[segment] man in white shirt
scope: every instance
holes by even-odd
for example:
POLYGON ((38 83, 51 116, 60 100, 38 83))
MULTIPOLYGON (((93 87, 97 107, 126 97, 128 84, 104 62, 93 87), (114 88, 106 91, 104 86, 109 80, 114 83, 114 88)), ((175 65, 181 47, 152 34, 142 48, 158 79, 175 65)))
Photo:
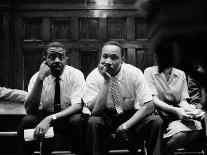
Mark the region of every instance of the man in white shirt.
POLYGON ((88 120, 87 124, 86 139, 86 152, 90 155, 103 155, 108 154, 108 150, 106 142, 110 135, 110 134, 115 132, 123 136, 129 134, 134 133, 137 138, 146 140, 146 148, 149 155, 162 155, 160 150, 162 133, 161 131, 162 125, 162 119, 157 115, 153 114, 154 107, 152 101, 152 95, 144 76, 141 70, 131 65, 124 63, 124 50, 121 44, 115 41, 110 41, 103 45, 100 63, 88 76, 86 80, 86 88, 83 97, 83 99, 87 106, 91 111, 91 115, 88 120))
MULTIPOLYGON (((46 60, 41 64, 38 72, 32 76, 28 88, 29 95, 26 98, 24 106, 27 114, 22 121, 18 133, 18 155, 26 155, 33 154, 35 141, 31 142, 25 142, 24 137, 24 129, 35 128, 34 137, 37 139, 46 133, 50 126, 54 126, 54 133, 62 133, 67 135, 74 139, 74 145, 78 146, 80 138, 80 126, 83 120, 81 116, 82 105, 82 101, 81 99, 85 84, 84 76, 82 72, 70 66, 66 65, 67 62, 66 51, 63 44, 58 42, 53 42, 47 45, 44 55, 46 60)), ((52 150, 52 146, 45 145, 43 152, 45 154, 49 154, 52 150)), ((44 140, 44 142, 49 144, 51 141, 44 140)))

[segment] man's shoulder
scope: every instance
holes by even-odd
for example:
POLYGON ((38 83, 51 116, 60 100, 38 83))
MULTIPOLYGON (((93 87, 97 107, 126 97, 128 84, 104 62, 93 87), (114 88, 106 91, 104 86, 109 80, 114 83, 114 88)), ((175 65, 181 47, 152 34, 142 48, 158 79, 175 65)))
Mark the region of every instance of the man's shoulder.
POLYGON ((78 74, 83 74, 82 71, 81 71, 78 69, 74 67, 66 65, 65 68, 64 74, 69 74, 67 73, 73 74, 77 73, 78 74))
POLYGON ((122 67, 125 72, 133 72, 131 73, 138 72, 142 72, 139 68, 130 64, 124 63, 123 62, 122 67))
POLYGON ((90 78, 97 78, 101 76, 99 72, 97 67, 95 68, 91 71, 87 77, 87 79, 90 78))
POLYGON ((37 78, 39 71, 34 74, 32 76, 30 80, 35 80, 37 78))

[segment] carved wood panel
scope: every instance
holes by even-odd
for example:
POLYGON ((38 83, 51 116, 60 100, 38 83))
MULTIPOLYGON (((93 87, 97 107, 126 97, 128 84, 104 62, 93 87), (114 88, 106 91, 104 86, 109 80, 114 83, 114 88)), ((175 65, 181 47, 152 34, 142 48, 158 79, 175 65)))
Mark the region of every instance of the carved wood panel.
POLYGON ((136 18, 135 21, 135 38, 138 39, 146 39, 147 37, 147 26, 146 21, 141 18, 136 18))
POLYGON ((52 31, 51 29, 52 33, 51 31, 52 40, 70 40, 71 32, 70 22, 70 18, 52 18, 51 22, 52 26, 51 25, 52 31))
POLYGON ((42 38, 42 18, 24 18, 24 27, 23 31, 24 30, 23 34, 24 40, 42 40, 43 36, 42 38))
MULTIPOLYGON (((3 37, 4 39, 4 30, 3 21, 4 17, 2 12, 0 12, 0 47, 3 47, 4 42, 3 37)), ((5 73, 4 72, 4 50, 5 49, 1 48, 0 53, 0 68, 1 72, 5 73)), ((0 76, 0 86, 3 86, 4 84, 4 76, 0 76)))
POLYGON ((99 60, 99 55, 98 51, 94 50, 96 51, 92 50, 87 50, 89 51, 80 51, 80 70, 84 73, 85 79, 89 73, 96 67, 97 67, 99 60))
POLYGON ((126 39, 126 34, 127 30, 125 29, 127 29, 126 22, 126 18, 108 18, 107 25, 108 35, 108 39, 126 39))
POLYGON ((85 40, 89 39, 100 40, 99 23, 99 18, 80 18, 80 40, 83 40, 81 39, 85 40))
POLYGON ((14 88, 27 88, 30 77, 38 70, 40 63, 40 50, 51 41, 60 41, 64 43, 69 51, 67 51, 68 60, 68 64, 81 70, 84 74, 86 76, 96 67, 99 61, 99 50, 104 43, 109 40, 117 40, 122 42, 126 50, 126 62, 143 69, 143 68, 150 63, 144 61, 151 61, 143 50, 146 41, 142 41, 146 38, 146 27, 145 23, 140 16, 137 16, 136 11, 132 6, 128 5, 128 1, 119 1, 113 0, 114 5, 108 7, 100 5, 96 5, 93 0, 84 1, 84 3, 68 2, 61 0, 60 3, 38 3, 37 4, 32 1, 20 4, 17 7, 17 14, 13 15, 17 19, 14 23, 14 30, 19 30, 14 32, 14 50, 12 50, 12 54, 14 54, 17 60, 13 59, 15 62, 13 66, 13 75, 12 77, 14 88), (22 66, 22 56, 25 59, 22 66), (142 51, 136 50, 142 48, 142 51), (29 65, 33 63, 33 67, 29 65), (18 67, 17 64, 21 64, 18 67))
POLYGON ((26 51, 22 52, 24 53, 24 90, 27 90, 30 78, 38 71, 41 63, 43 61, 41 51, 43 50, 29 50, 31 51, 26 51))

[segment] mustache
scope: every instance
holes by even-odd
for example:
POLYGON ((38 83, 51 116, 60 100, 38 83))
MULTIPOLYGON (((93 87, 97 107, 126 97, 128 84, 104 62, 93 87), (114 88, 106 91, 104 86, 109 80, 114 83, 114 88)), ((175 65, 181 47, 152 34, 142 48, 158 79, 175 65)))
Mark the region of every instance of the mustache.
POLYGON ((53 62, 52 67, 63 67, 63 64, 59 63, 54 63, 53 62))
POLYGON ((104 64, 104 66, 106 69, 107 70, 112 70, 114 69, 110 66, 112 65, 106 64, 104 64))

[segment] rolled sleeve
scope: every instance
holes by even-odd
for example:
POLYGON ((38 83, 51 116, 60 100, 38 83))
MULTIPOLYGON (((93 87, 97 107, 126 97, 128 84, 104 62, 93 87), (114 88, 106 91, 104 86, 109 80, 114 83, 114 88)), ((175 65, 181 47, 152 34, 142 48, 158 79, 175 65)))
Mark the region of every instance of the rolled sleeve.
POLYGON ((89 74, 86 80, 86 86, 84 90, 83 96, 83 100, 86 105, 87 106, 88 106, 93 103, 93 102, 98 94, 99 90, 100 92, 100 86, 99 88, 98 83, 99 77, 96 76, 97 73, 95 72, 91 72, 91 74, 89 74))
POLYGON ((79 103, 81 103, 81 98, 82 98, 85 87, 85 83, 84 76, 82 73, 83 72, 77 72, 77 73, 73 78, 74 83, 72 88, 71 99, 71 105, 79 103))
POLYGON ((35 82, 37 78, 38 72, 35 74, 34 74, 30 80, 28 87, 28 92, 30 93, 32 90, 34 86, 35 82))
POLYGON ((137 109, 141 108, 144 104, 152 100, 152 94, 148 84, 145 78, 143 73, 140 70, 140 73, 139 71, 137 75, 136 73, 135 87, 136 85, 135 90, 136 94, 135 107, 137 109))
POLYGON ((187 76, 183 75, 183 89, 181 99, 181 101, 189 98, 188 88, 187 83, 186 77, 187 76))
POLYGON ((155 85, 153 78, 154 78, 154 74, 152 73, 151 68, 146 68, 144 72, 144 75, 148 83, 149 87, 150 90, 153 96, 158 96, 158 93, 156 88, 155 85))

